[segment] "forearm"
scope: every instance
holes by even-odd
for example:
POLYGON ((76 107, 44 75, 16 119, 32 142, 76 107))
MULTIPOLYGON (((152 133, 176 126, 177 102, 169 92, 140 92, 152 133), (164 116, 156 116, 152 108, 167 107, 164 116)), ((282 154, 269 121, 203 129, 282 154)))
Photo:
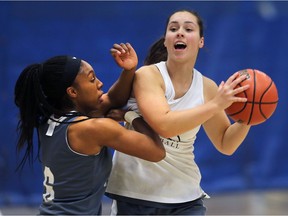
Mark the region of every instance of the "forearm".
POLYGON ((162 143, 158 134, 147 124, 143 118, 139 116, 136 112, 132 111, 127 111, 124 117, 125 121, 133 125, 134 130, 148 136, 153 140, 157 147, 163 150, 164 152, 164 147, 162 143))
POLYGON ((109 97, 113 107, 119 107, 124 106, 129 98, 131 93, 134 76, 136 68, 134 68, 130 70, 124 70, 122 71, 120 76, 116 82, 112 85, 108 92, 108 97, 109 97))
POLYGON ((246 137, 251 127, 251 126, 243 124, 238 123, 236 122, 228 127, 223 137, 221 152, 224 154, 228 155, 232 155, 238 148, 244 140, 246 137))
POLYGON ((163 137, 167 138, 179 135, 193 129, 198 126, 201 125, 220 111, 220 109, 213 103, 208 103, 204 104, 191 109, 178 111, 168 111, 164 113, 162 112, 157 114, 153 113, 147 113, 143 114, 144 118, 152 127, 157 133, 163 137))
POLYGON ((135 131, 139 132, 146 135, 150 137, 159 148, 164 149, 163 145, 158 134, 154 132, 144 120, 143 118, 138 118, 134 120, 132 124, 135 131))

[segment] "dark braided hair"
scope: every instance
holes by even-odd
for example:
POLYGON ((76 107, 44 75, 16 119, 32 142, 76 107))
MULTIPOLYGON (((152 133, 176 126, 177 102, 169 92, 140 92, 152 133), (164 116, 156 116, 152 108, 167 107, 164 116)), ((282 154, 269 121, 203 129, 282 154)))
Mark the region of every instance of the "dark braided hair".
MULTIPOLYGON (((81 115, 80 113, 72 112, 74 106, 66 93, 66 88, 72 85, 81 67, 81 60, 74 57, 66 56, 57 56, 52 58, 51 58, 41 64, 33 64, 28 66, 23 70, 18 79, 15 86, 15 96, 14 101, 20 112, 20 118, 17 126, 17 130, 19 133, 19 138, 17 144, 17 153, 26 146, 26 151, 17 169, 22 168, 27 160, 31 163, 33 155, 33 139, 34 129, 38 129, 38 127, 49 119, 56 121, 55 119, 50 117, 53 114, 57 116, 77 116, 81 115)), ((38 140, 38 145, 40 145, 39 138, 38 140)), ((39 150, 37 156, 39 159, 39 150)))

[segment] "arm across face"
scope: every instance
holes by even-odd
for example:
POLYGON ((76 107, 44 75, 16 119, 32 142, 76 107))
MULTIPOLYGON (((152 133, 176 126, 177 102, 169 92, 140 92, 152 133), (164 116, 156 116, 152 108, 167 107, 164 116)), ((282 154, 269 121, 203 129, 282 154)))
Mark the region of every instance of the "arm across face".
POLYGON ((135 72, 138 62, 138 58, 136 53, 133 47, 128 43, 122 43, 120 44, 114 44, 110 51, 117 65, 124 69, 123 70, 119 77, 116 81, 111 87, 104 98, 107 102, 102 104, 104 104, 103 110, 107 111, 111 108, 118 108, 124 106, 127 102, 130 96, 134 77, 135 72))

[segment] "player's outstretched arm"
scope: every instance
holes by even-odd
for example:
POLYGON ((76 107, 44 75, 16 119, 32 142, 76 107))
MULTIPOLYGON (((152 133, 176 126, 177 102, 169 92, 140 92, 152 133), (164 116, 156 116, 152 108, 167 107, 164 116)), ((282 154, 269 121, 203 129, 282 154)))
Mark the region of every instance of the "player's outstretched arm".
POLYGON ((112 107, 120 107, 125 105, 130 96, 135 72, 138 62, 138 58, 136 53, 134 49, 131 45, 130 43, 123 43, 119 44, 114 44, 110 51, 114 59, 118 66, 119 66, 124 69, 119 77, 109 90, 108 92, 108 96, 111 103, 112 107))
POLYGON ((238 91, 242 91, 248 88, 249 86, 242 87, 242 89, 234 90, 235 86, 239 80, 241 83, 241 78, 238 78, 238 81, 234 79, 236 74, 233 74, 225 83, 227 86, 232 85, 227 90, 223 82, 218 88, 214 82, 206 78, 204 80, 205 86, 204 84, 205 99, 206 101, 213 100, 218 100, 221 102, 217 102, 222 106, 221 111, 217 113, 203 123, 203 127, 207 135, 217 150, 222 153, 228 155, 232 155, 237 149, 241 144, 249 132, 250 126, 245 125, 237 123, 231 124, 229 119, 224 110, 226 108, 232 104, 232 102, 245 102, 247 98, 242 98, 234 96, 238 91), (232 94, 229 92, 233 92, 232 94))

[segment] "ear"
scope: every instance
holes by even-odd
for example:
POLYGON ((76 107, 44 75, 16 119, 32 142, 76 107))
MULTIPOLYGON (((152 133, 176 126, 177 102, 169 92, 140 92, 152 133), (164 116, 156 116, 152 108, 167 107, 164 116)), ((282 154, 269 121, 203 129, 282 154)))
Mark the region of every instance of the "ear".
POLYGON ((78 97, 77 96, 77 92, 75 88, 71 86, 66 89, 66 93, 67 93, 69 97, 74 98, 78 97))
POLYGON ((203 48, 204 46, 204 37, 201 37, 200 41, 199 42, 199 48, 203 48))
POLYGON ((166 37, 164 37, 164 42, 163 43, 164 47, 166 47, 167 49, 166 42, 166 37))

